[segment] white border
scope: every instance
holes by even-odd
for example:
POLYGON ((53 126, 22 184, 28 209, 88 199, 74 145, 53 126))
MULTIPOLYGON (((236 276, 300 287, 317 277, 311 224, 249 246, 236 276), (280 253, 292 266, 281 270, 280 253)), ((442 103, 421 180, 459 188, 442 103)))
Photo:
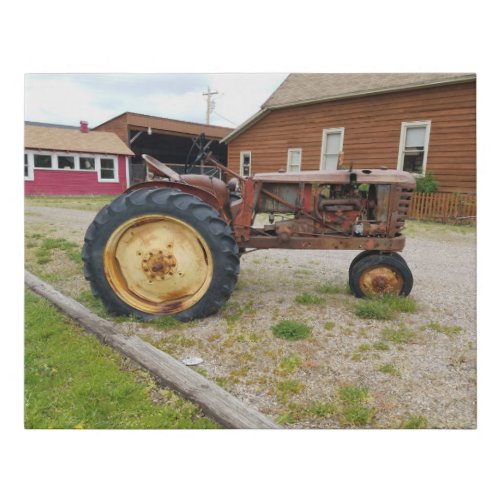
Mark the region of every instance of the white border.
MULTIPOLYGON (((325 170, 325 158, 324 158, 326 147, 326 141, 327 135, 335 133, 340 133, 341 135, 339 150, 339 155, 343 150, 343 146, 345 127, 341 127, 339 128, 333 128, 323 129, 322 136, 322 141, 320 161, 320 170, 325 170)), ((334 170, 338 169, 336 165, 334 170)))
POLYGON ((295 171, 290 170, 291 164, 291 154, 297 152, 299 153, 299 160, 298 164, 299 170, 298 168, 299 173, 301 171, 302 153, 302 148, 290 148, 288 149, 287 158, 287 171, 290 172, 297 172, 294 170, 295 171))
POLYGON ((431 120, 423 120, 423 121, 401 122, 401 131, 399 148, 397 166, 397 170, 402 171, 403 167, 403 156, 406 137, 406 132, 409 128, 413 128, 425 126, 426 128, 425 136, 424 155, 422 169, 422 174, 413 174, 417 176, 421 175, 425 175, 426 169, 429 146, 430 133, 431 127, 431 120))
POLYGON ((252 174, 252 152, 250 151, 240 151, 240 174, 243 178, 244 175, 243 172, 243 155, 249 155, 250 159, 249 166, 249 172, 248 176, 249 178, 252 174))

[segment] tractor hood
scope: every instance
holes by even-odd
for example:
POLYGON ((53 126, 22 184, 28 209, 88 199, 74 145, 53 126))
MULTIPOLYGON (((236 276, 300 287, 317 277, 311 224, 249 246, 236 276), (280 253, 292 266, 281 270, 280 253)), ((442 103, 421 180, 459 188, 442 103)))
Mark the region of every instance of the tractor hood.
POLYGON ((375 169, 368 169, 338 170, 329 171, 321 170, 309 170, 293 173, 278 172, 272 173, 260 173, 253 176, 253 180, 268 183, 318 183, 347 184, 353 180, 351 176, 355 175, 357 183, 380 184, 395 183, 400 184, 409 189, 414 189, 416 182, 414 177, 411 173, 384 168, 379 168, 375 169))

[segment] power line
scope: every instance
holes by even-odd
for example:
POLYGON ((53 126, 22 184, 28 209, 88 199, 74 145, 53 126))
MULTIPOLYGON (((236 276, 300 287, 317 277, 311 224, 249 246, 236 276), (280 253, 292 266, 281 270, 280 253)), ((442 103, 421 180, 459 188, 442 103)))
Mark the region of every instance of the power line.
POLYGON ((221 115, 215 111, 213 111, 214 113, 215 114, 221 118, 227 121, 236 127, 238 125, 235 123, 231 120, 221 115))

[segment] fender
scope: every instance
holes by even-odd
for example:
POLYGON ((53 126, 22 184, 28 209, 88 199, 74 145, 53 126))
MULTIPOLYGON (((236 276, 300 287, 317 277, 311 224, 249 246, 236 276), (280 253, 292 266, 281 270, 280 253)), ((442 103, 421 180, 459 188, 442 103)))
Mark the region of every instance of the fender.
POLYGON ((124 193, 125 194, 141 189, 148 189, 156 187, 166 189, 174 189, 188 193, 199 198, 199 199, 213 207, 228 224, 233 223, 223 204, 219 199, 210 192, 202 188, 188 184, 179 182, 164 180, 154 180, 152 181, 148 181, 136 184, 128 188, 124 193))

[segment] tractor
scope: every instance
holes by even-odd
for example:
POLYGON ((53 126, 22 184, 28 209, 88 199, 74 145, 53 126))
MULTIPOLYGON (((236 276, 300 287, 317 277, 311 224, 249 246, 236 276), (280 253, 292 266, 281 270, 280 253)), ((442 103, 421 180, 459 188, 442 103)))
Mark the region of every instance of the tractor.
POLYGON ((101 210, 87 229, 82 254, 85 276, 94 295, 100 298, 109 312, 151 320, 158 316, 170 315, 181 321, 189 321, 216 313, 230 296, 237 282, 241 256, 250 251, 262 249, 325 250, 359 250, 348 271, 349 286, 357 298, 389 294, 407 296, 413 287, 412 273, 400 253, 406 243, 402 233, 416 181, 411 174, 386 168, 346 169, 292 172, 260 173, 245 177, 229 169, 214 157, 207 144, 197 138, 198 151, 194 162, 186 162, 183 175, 150 156, 142 154, 151 177, 146 181, 132 186, 101 210), (214 170, 208 174, 192 174, 192 166, 199 163, 214 170), (267 224, 257 225, 255 220, 262 213, 266 218, 267 224))

